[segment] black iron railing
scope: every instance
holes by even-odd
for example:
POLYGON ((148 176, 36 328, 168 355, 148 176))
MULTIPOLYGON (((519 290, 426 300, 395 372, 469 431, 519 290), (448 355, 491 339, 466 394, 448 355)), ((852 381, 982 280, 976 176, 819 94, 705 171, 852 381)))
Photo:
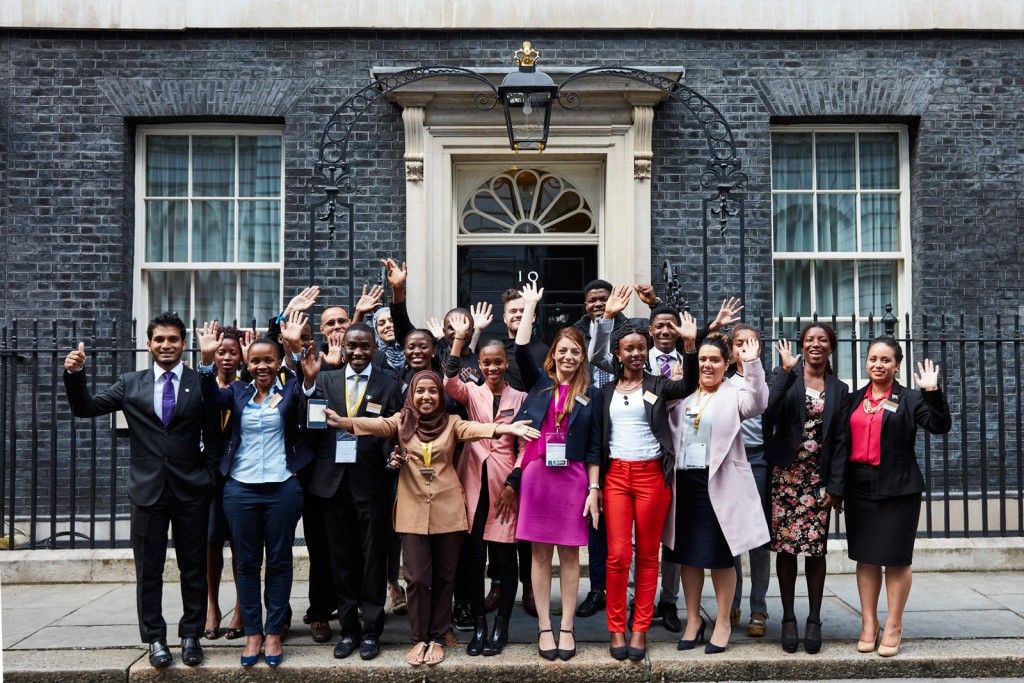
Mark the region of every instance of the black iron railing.
MULTIPOLYGON (((149 358, 131 322, 112 323, 80 322, 60 327, 57 322, 23 321, 0 322, 0 503, 3 542, 8 547, 127 547, 130 506, 124 493, 129 457, 127 432, 116 418, 77 419, 70 415, 61 379, 64 356, 83 339, 89 357, 85 369, 92 390, 101 390, 115 381, 120 373, 148 366, 149 358)), ((920 534, 927 537, 1024 536, 1024 432, 1022 428, 1022 384, 1024 373, 1020 316, 968 319, 963 316, 897 318, 889 316, 863 320, 820 318, 844 331, 832 361, 838 375, 855 387, 864 384, 862 359, 869 339, 890 329, 903 344, 906 355, 900 378, 907 385, 918 360, 928 357, 941 365, 940 383, 950 403, 954 421, 952 432, 943 436, 923 435, 918 442, 918 455, 928 484, 920 534)), ((770 345, 779 335, 793 340, 809 319, 765 318, 758 320, 764 337, 764 360, 767 368, 776 362, 770 345)), ((198 359, 193 347, 185 356, 194 367, 198 359)), ((842 535, 841 518, 837 516, 835 532, 842 535)))

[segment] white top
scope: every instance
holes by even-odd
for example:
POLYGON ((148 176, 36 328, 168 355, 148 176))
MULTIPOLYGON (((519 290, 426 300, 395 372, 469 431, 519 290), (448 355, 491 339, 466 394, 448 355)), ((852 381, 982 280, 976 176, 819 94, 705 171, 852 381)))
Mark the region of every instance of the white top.
POLYGON ((614 393, 609 408, 610 429, 609 450, 609 459, 628 461, 643 461, 661 458, 661 446, 651 430, 647 418, 641 390, 630 394, 614 393))

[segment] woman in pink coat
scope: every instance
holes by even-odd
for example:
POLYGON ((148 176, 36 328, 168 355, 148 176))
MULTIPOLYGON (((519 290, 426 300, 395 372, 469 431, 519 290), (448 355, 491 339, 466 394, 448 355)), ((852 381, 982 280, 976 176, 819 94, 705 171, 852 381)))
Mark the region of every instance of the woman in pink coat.
POLYGON ((717 602, 717 613, 713 633, 708 637, 705 653, 712 654, 724 651, 731 635, 730 611, 736 583, 733 557, 769 541, 769 533, 752 471, 746 458, 740 426, 742 421, 761 414, 767 405, 767 387, 759 358, 760 346, 756 340, 749 340, 740 348, 739 359, 744 366, 745 393, 724 380, 730 349, 721 339, 708 337, 698 347, 698 391, 683 400, 683 410, 670 411, 670 424, 678 444, 676 451, 676 487, 673 498, 674 515, 670 514, 664 533, 667 550, 663 559, 681 564, 682 581, 687 612, 686 628, 677 649, 691 649, 705 637, 706 622, 699 615, 705 569, 710 569, 717 602))
MULTIPOLYGON (((474 634, 466 649, 470 656, 499 654, 507 642, 509 621, 516 597, 514 589, 501 592, 498 611, 490 638, 487 634, 484 589, 484 565, 488 554, 497 573, 496 578, 505 586, 515 586, 518 579, 518 565, 515 538, 517 516, 515 478, 509 479, 513 469, 521 464, 515 448, 515 438, 507 436, 466 444, 456 468, 466 495, 469 531, 462 549, 460 574, 465 576, 470 592, 470 605, 475 623, 474 634)), ((467 383, 460 377, 462 348, 471 333, 469 317, 457 313, 451 315, 449 322, 455 333, 445 371, 444 389, 447 395, 466 407, 471 421, 511 424, 527 394, 511 388, 505 381, 508 360, 506 351, 500 340, 487 341, 478 349, 480 376, 467 383)))

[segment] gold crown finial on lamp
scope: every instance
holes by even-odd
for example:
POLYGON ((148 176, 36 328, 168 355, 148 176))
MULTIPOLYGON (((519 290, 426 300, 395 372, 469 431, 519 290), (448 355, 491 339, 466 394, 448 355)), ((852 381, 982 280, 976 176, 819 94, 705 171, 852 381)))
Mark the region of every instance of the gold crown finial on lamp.
POLYGON ((515 52, 515 60, 518 66, 534 67, 540 55, 538 51, 532 48, 531 42, 524 40, 522 48, 515 52))

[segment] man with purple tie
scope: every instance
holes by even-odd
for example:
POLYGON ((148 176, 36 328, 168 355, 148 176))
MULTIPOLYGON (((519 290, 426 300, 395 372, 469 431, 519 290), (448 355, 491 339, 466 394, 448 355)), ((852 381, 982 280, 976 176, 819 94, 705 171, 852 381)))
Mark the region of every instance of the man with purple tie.
POLYGON ((175 313, 163 313, 152 320, 147 329, 147 347, 155 360, 152 369, 122 374, 114 385, 92 397, 83 368, 87 360, 84 341, 65 358, 64 384, 72 413, 78 417, 94 417, 122 410, 128 424, 131 446, 127 494, 132 505, 131 540, 137 576, 137 604, 141 641, 148 644, 150 665, 158 668, 170 665, 172 657, 166 642, 166 624, 162 615, 162 577, 170 525, 180 574, 183 612, 178 631, 182 646, 182 661, 192 667, 204 660, 199 640, 206 620, 207 590, 205 567, 209 499, 213 488, 216 463, 220 453, 218 411, 205 411, 200 390, 198 373, 181 363, 187 328, 175 313))

